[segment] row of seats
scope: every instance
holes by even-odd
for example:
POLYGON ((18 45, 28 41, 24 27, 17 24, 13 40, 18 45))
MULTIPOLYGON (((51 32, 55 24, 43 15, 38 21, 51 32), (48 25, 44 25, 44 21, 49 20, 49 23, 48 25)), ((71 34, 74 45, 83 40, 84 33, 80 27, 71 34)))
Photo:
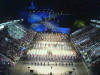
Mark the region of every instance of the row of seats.
MULTIPOLYGON (((24 37, 23 37, 20 39, 16 39, 12 37, 11 36, 8 32, 8 28, 6 25, 4 29, 0 31, 0 43, 1 41, 0 46, 0 53, 1 53, 6 56, 12 60, 16 62, 18 59, 19 61, 19 58, 23 55, 23 51, 28 48, 30 44, 33 40, 36 33, 32 30, 29 30, 25 28, 23 28, 25 33, 24 32, 24 37)), ((16 23, 15 25, 17 25, 16 23)), ((19 26, 19 23, 18 24, 19 26)))
POLYGON ((89 40, 89 37, 91 33, 96 31, 98 29, 96 28, 92 28, 92 29, 87 31, 86 33, 85 29, 83 33, 81 33, 73 38, 71 38, 73 42, 77 45, 81 43, 85 42, 86 39, 86 41, 89 40))
POLYGON ((86 63, 90 64, 88 65, 92 64, 92 62, 96 61, 100 55, 100 46, 99 48, 100 44, 100 38, 99 40, 100 34, 98 33, 97 35, 98 30, 100 32, 97 28, 93 27, 89 27, 91 28, 89 31, 88 26, 87 28, 83 28, 85 29, 79 32, 78 31, 78 35, 77 32, 75 36, 75 33, 73 37, 71 34, 71 38, 72 42, 77 49, 78 51, 79 49, 79 51, 83 57, 86 63))

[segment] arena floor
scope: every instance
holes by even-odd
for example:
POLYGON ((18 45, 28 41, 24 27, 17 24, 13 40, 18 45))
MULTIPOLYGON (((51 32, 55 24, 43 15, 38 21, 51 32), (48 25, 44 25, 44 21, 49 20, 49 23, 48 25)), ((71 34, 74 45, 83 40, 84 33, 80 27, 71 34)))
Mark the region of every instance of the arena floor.
POLYGON ((51 65, 50 62, 48 66, 48 64, 42 65, 37 65, 26 63, 28 64, 26 64, 21 61, 13 68, 13 69, 10 75, 34 75, 32 74, 31 74, 30 70, 31 70, 35 71, 33 72, 40 75, 50 75, 51 72, 52 74, 53 75, 89 75, 89 71, 88 70, 83 63, 84 62, 76 62, 73 66, 71 65, 61 65, 63 64, 56 65, 51 62, 51 65), (72 73, 73 74, 70 73, 71 71, 72 73))
MULTIPOLYGON (((66 61, 55 61, 57 60, 50 62, 52 61, 47 60, 49 61, 44 61, 44 60, 42 61, 32 60, 28 59, 30 60, 22 60, 24 61, 20 60, 19 63, 12 69, 14 70, 12 70, 10 75, 90 75, 88 70, 84 63, 80 60, 81 61, 75 61, 77 62, 73 61, 68 61, 70 60, 66 61)), ((39 50, 35 50, 35 48, 34 48, 30 50, 27 51, 29 52, 27 53, 32 54, 36 53, 44 55, 45 54, 45 50, 50 50, 52 52, 52 56, 54 54, 60 55, 58 54, 64 55, 62 54, 71 55, 71 52, 68 51, 70 51, 75 52, 76 54, 76 52, 73 46, 69 40, 68 40, 65 45, 65 47, 66 47, 68 48, 64 50, 64 53, 63 50, 60 50, 56 48, 55 49, 51 49, 54 47, 48 48, 51 46, 47 46, 43 47, 43 51, 42 48, 38 48, 39 50), (41 50, 43 52, 40 52, 41 50), (54 52, 57 51, 59 52, 54 52), (40 51, 38 52, 36 51, 40 51)), ((49 42, 45 42, 46 46, 48 43, 49 42)), ((37 44, 34 45, 37 46, 37 44)), ((46 53, 47 55, 47 52, 46 53)))

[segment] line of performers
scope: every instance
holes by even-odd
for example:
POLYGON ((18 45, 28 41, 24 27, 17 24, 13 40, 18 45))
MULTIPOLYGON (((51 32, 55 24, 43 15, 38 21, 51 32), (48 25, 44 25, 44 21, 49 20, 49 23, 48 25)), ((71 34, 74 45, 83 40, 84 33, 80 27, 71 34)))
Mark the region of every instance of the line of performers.
POLYGON ((32 60, 43 61, 41 60, 46 61, 65 61, 69 60, 74 61, 77 59, 77 56, 71 55, 72 56, 67 56, 61 55, 63 56, 55 55, 36 55, 28 54, 27 57, 28 60, 32 60))

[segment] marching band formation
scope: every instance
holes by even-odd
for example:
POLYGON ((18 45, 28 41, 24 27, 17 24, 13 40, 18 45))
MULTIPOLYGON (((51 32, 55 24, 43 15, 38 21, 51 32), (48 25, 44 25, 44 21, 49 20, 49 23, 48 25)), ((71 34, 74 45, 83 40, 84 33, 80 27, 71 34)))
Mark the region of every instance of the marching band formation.
POLYGON ((40 61, 73 61, 77 58, 77 54, 76 53, 72 47, 71 43, 70 42, 67 34, 55 33, 37 33, 35 42, 32 49, 30 49, 27 53, 27 59, 31 60, 40 61))

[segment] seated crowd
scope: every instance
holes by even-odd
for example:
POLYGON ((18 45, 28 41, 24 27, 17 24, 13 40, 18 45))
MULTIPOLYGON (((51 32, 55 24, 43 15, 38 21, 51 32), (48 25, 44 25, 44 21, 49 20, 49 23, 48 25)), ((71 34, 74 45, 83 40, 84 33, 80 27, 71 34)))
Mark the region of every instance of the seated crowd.
POLYGON ((9 58, 13 61, 15 62, 18 61, 23 54, 23 51, 29 47, 30 43, 34 40, 35 32, 33 30, 29 30, 24 28, 25 34, 24 32, 24 37, 23 37, 20 39, 16 39, 11 36, 10 35, 8 31, 8 29, 6 25, 4 29, 0 31, 0 43, 1 41, 0 46, 0 53, 1 53, 9 58))
POLYGON ((99 31, 100 32, 98 28, 94 27, 91 27, 91 29, 88 29, 88 27, 83 30, 72 35, 71 34, 71 38, 72 42, 77 49, 83 57, 83 59, 84 59, 87 64, 88 62, 88 65, 92 65, 93 63, 93 62, 97 61, 100 56, 100 46, 99 48, 100 44, 100 38, 99 40, 100 36, 100 33, 96 33, 99 31))

